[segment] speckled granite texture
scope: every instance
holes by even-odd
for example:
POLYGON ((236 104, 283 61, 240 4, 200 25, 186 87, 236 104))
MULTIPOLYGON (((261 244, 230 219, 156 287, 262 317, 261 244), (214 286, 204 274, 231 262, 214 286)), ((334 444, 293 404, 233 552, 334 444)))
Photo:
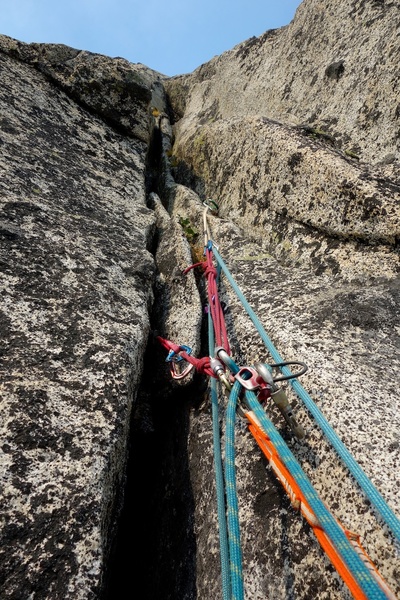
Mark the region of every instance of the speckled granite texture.
POLYGON ((373 164, 398 160, 399 144, 398 132, 400 113, 398 82, 398 66, 400 58, 398 35, 400 16, 398 2, 391 0, 338 0, 332 3, 321 0, 304 0, 300 5, 292 22, 286 27, 267 31, 258 38, 253 37, 201 66, 192 73, 172 78, 166 82, 177 118, 184 116, 178 127, 182 132, 193 126, 201 126, 219 119, 240 116, 262 115, 293 126, 304 125, 326 134, 340 151, 354 153, 362 160, 373 164))
MULTIPOLYGON (((164 350, 156 343, 156 333, 192 347, 195 355, 207 354, 204 280, 199 272, 181 273, 190 261, 202 259, 202 202, 211 196, 220 206, 219 215, 209 216, 212 235, 233 274, 283 358, 305 361, 310 368, 300 381, 396 514, 400 516, 399 355, 399 114, 398 81, 400 15, 397 3, 389 0, 303 0, 291 25, 246 41, 187 75, 168 79, 146 67, 57 45, 25 44, 0 35, 0 334, 0 478, 1 492, 0 596, 16 600, 113 600, 126 590, 106 596, 105 582, 126 482, 127 448, 133 449, 133 483, 127 511, 139 516, 124 555, 126 576, 145 583, 144 600, 221 600, 222 594, 213 462, 211 411, 206 378, 194 374, 179 384, 170 383, 164 350)), ((308 525, 293 509, 240 418, 237 422, 237 470, 246 600, 350 600, 350 594, 321 551, 308 525)), ((268 412, 323 499, 343 525, 360 534, 363 545, 395 593, 400 597, 400 549, 298 400, 294 413, 307 432, 304 441, 295 440, 272 406, 268 412)), ((221 287, 234 359, 241 365, 271 360, 224 277, 221 287)))
POLYGON ((144 349, 147 343, 155 268, 153 258, 146 248, 152 238, 155 222, 154 213, 146 207, 144 182, 146 146, 142 140, 123 137, 75 103, 34 69, 0 52, 1 72, 0 107, 0 205, 1 278, 0 282, 1 372, 1 531, 0 584, 2 598, 98 598, 115 521, 115 508, 121 497, 130 413, 141 375, 144 349))
MULTIPOLYGON (((220 205, 219 217, 211 217, 212 236, 237 281, 284 359, 305 361, 310 367, 301 382, 396 514, 400 517, 399 408, 399 272, 400 196, 397 75, 400 50, 396 40, 400 19, 397 3, 341 0, 335 3, 304 0, 290 25, 249 40, 198 68, 195 72, 165 81, 175 122, 171 166, 176 180, 196 191, 199 199, 187 198, 169 208, 186 214, 195 228, 202 229, 202 201, 210 197, 220 205)), ((307 525, 295 514, 252 440, 239 421, 237 462, 246 598, 350 598, 350 594, 328 564, 307 525)), ((308 432, 303 442, 294 440, 272 407, 271 415, 323 499, 345 526, 361 535, 362 543, 396 594, 400 594, 399 547, 297 399, 296 416, 308 432)), ((210 498, 215 502, 213 475, 202 468, 192 482, 197 497, 195 527, 198 537, 198 597, 221 597, 220 584, 216 580, 219 567, 216 517, 209 512, 210 498)), ((224 277, 222 287, 234 357, 241 366, 271 359, 224 277)), ((189 448, 192 464, 211 464, 206 450, 211 446, 210 407, 205 404, 192 425, 189 448)))
MULTIPOLYGON (((399 350, 398 312, 399 300, 399 281, 397 277, 348 278, 346 274, 317 273, 306 265, 284 264, 272 256, 261 238, 253 242, 227 219, 211 217, 212 236, 220 245, 220 251, 240 287, 281 354, 287 360, 303 360, 310 369, 300 380, 353 455, 396 513, 400 504, 400 485, 396 474, 399 470, 399 397, 398 388, 399 350)), ((237 420, 237 468, 246 597, 257 598, 347 598, 351 596, 330 565, 304 520, 294 512, 280 486, 264 463, 261 453, 243 424, 237 420)), ((400 555, 393 539, 314 422, 298 398, 289 390, 290 401, 297 401, 296 416, 306 429, 306 440, 299 442, 291 435, 277 411, 271 405, 269 413, 320 495, 344 526, 360 534, 362 542, 372 558, 393 589, 399 594, 400 555)), ((216 579, 219 566, 215 559, 213 571, 206 557, 218 553, 217 522, 209 512, 210 499, 215 500, 213 477, 205 467, 195 471, 198 475, 193 482, 197 499, 198 577, 200 597, 220 597, 216 579)), ((234 358, 241 365, 250 365, 257 361, 272 362, 255 329, 223 276, 221 289, 228 308, 227 317, 234 358)), ((205 404, 201 413, 192 425, 190 440, 190 457, 194 465, 211 461, 210 407, 205 404)), ((200 199, 184 205, 193 222, 200 227, 203 208, 200 199)), ((374 247, 364 250, 363 259, 367 264, 369 252, 374 255, 374 247)))

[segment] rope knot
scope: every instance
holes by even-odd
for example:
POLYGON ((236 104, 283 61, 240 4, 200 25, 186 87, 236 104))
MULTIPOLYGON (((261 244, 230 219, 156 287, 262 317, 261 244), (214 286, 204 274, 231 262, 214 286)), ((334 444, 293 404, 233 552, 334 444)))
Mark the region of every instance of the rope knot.
POLYGON ((212 264, 210 265, 206 263, 205 264, 204 269, 204 273, 207 278, 208 275, 212 275, 216 280, 217 276, 217 269, 212 264))
POLYGON ((199 373, 214 377, 215 379, 215 375, 211 367, 210 361, 210 357, 203 357, 201 358, 196 360, 195 368, 199 373))

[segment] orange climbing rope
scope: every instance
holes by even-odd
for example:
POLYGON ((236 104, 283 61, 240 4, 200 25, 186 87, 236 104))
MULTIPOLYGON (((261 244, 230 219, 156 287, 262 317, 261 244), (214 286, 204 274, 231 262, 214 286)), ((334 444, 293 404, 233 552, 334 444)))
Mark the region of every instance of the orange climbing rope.
MULTIPOLYGON (((248 421, 248 428, 271 466, 275 474, 283 486, 294 508, 300 511, 311 527, 320 544, 339 574, 347 585, 356 600, 368 600, 368 598, 360 587, 353 575, 344 562, 322 527, 303 495, 295 480, 280 459, 279 455, 272 442, 262 429, 256 417, 252 411, 245 411, 244 415, 248 421)), ((389 588, 362 546, 358 535, 344 528, 340 522, 336 519, 342 529, 383 591, 389 600, 397 600, 389 588)))

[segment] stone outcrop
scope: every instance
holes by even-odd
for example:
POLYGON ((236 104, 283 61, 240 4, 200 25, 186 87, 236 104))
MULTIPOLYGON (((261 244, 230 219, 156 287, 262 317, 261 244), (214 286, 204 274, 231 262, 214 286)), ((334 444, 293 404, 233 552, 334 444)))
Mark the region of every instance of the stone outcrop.
MULTIPOLYGON (((181 382, 172 382, 156 333, 192 348, 196 356, 207 355, 204 278, 194 270, 183 277, 182 270, 192 261, 202 260, 204 199, 213 198, 219 205, 218 214, 209 215, 210 230, 229 268, 284 359, 305 361, 310 369, 300 380, 394 512, 400 515, 398 379, 399 366, 399 237, 400 195, 398 115, 399 9, 394 1, 303 0, 291 25, 246 41, 187 75, 167 78, 146 67, 57 45, 26 44, 1 36, 0 159, 2 167, 0 232, 1 248, 1 480, 3 505, 1 583, 4 598, 89 599, 120 597, 129 578, 144 581, 146 598, 222 599, 210 402, 205 377, 194 373, 181 382), (122 500, 135 520, 120 531, 126 543, 114 582, 107 584, 122 500), (128 449, 134 482, 125 491, 128 449)), ((308 525, 290 504, 240 418, 236 431, 239 508, 246 598, 349 599, 351 595, 322 552, 308 525)), ((395 594, 400 595, 400 558, 398 545, 300 401, 294 411, 306 430, 306 440, 295 439, 272 406, 267 410, 320 495, 344 526, 360 534, 363 545, 395 594)), ((221 286, 233 356, 240 365, 272 361, 224 277, 221 286)), ((221 434, 226 397, 221 393, 221 434)))
MULTIPOLYGON (((195 190, 199 199, 179 205, 195 228, 202 230, 202 201, 210 197, 219 204, 218 217, 211 217, 212 234, 240 287, 286 360, 305 360, 311 368, 302 380, 332 425, 396 513, 400 504, 398 481, 394 486, 392 474, 399 469, 396 453, 398 447, 397 376, 400 343, 396 324, 399 307, 399 237, 400 195, 397 92, 399 10, 395 3, 340 2, 330 5, 313 0, 302 2, 291 25, 243 43, 190 73, 164 81, 173 114, 175 136, 170 159, 175 180, 195 190)), ((329 570, 321 555, 281 497, 279 488, 266 484, 254 461, 254 447, 241 440, 238 460, 246 593, 250 597, 348 597, 348 593, 329 570)), ((399 594, 399 571, 397 546, 302 406, 297 405, 296 414, 307 430, 306 443, 288 442, 324 500, 346 527, 358 532, 369 553, 394 590, 399 594)), ((198 589, 200 597, 218 596, 218 564, 213 571, 203 558, 217 552, 218 538, 210 536, 208 508, 213 486, 211 476, 197 483, 198 589)), ((240 365, 266 359, 266 352, 244 311, 223 279, 234 353, 240 365)), ((202 439, 204 449, 212 445, 206 418, 195 422, 190 445, 193 463, 199 458, 194 439, 202 439)))
POLYGON ((177 167, 177 177, 191 185, 202 195, 218 199, 221 215, 228 216, 252 238, 268 240, 275 253, 292 262, 313 262, 316 269, 327 269, 334 273, 347 271, 349 277, 360 277, 363 273, 373 275, 377 269, 389 269, 392 275, 396 273, 398 266, 396 253, 388 255, 387 248, 394 248, 398 241, 399 224, 400 178, 393 168, 372 168, 366 163, 354 163, 328 146, 304 135, 297 130, 262 117, 222 119, 195 130, 192 136, 183 139, 178 137, 175 153, 177 160, 184 159, 177 167), (366 243, 373 249, 370 260, 365 261, 365 253, 349 249, 366 243))
POLYGON ((25 44, 2 35, 2 50, 12 57, 34 66, 67 93, 73 99, 123 133, 149 143, 150 127, 149 103, 160 110, 164 105, 164 95, 160 74, 139 63, 133 64, 122 58, 112 58, 72 48, 59 44, 25 44))
POLYGON ((398 32, 399 7, 396 1, 356 0, 328 4, 322 0, 306 0, 299 6, 294 20, 288 26, 275 30, 270 30, 258 38, 252 38, 198 68, 191 74, 172 78, 167 84, 176 114, 183 117, 178 130, 187 130, 191 123, 198 127, 217 119, 244 116, 261 115, 287 124, 307 126, 317 131, 326 133, 341 151, 359 155, 360 159, 373 164, 393 161, 399 154, 399 120, 398 69, 399 55, 398 32))
MULTIPOLYGON (((366 275, 370 262, 369 252, 350 245, 335 248, 344 261, 364 263, 365 269, 357 278, 352 270, 332 273, 329 269, 313 269, 313 262, 296 264, 273 254, 270 246, 225 218, 210 217, 213 239, 218 241, 223 257, 250 304, 262 321, 272 340, 286 360, 304 360, 310 369, 300 380, 361 466, 395 511, 399 505, 399 487, 393 480, 393 473, 398 470, 397 370, 399 366, 397 320, 399 296, 398 278, 392 275, 395 258, 387 248, 388 261, 383 262, 384 252, 381 247, 379 276, 366 275)), ((239 420, 237 431, 237 470, 246 597, 289 598, 293 596, 309 599, 313 596, 339 599, 351 597, 323 556, 309 529, 295 512, 271 473, 266 472, 257 447, 239 420)), ((295 411, 297 420, 306 428, 306 441, 300 442, 290 435, 277 412, 269 405, 269 413, 324 501, 346 527, 358 533, 369 554, 392 587, 398 593, 398 555, 394 540, 323 436, 305 408, 298 403, 295 411)), ((211 463, 212 436, 209 412, 205 403, 202 412, 192 421, 189 436, 189 455, 195 499, 195 529, 198 548, 197 569, 197 590, 200 598, 220 597, 219 563, 210 559, 218 554, 218 529, 215 515, 210 515, 210 498, 215 499, 214 474, 205 467, 211 463), (198 471, 199 460, 204 466, 198 471)), ((222 297, 227 305, 233 355, 239 364, 271 361, 255 329, 228 284, 223 277, 222 297)), ((194 227, 201 227, 203 208, 200 198, 196 201, 191 197, 174 206, 174 210, 189 215, 194 227)), ((290 401, 296 403, 296 394, 290 393, 290 401)), ((375 260, 373 249, 371 263, 375 260)))
MULTIPOLYGON (((97 116, 83 109, 35 68, 1 52, 0 160, 2 169, 0 234, 1 242, 1 450, 1 493, 3 525, 1 531, 1 594, 3 598, 99 598, 123 488, 130 415, 141 376, 149 329, 149 311, 152 305, 156 266, 149 251, 155 226, 154 212, 146 206, 145 169, 147 146, 141 134, 135 137, 122 136, 97 116)), ((147 105, 151 94, 151 86, 134 100, 141 118, 141 130, 148 129, 147 105)), ((105 71, 113 62, 97 56, 97 65, 103 60, 105 71)), ((68 61, 73 50, 60 49, 68 61)), ((104 97, 108 96, 108 86, 103 87, 104 97)))

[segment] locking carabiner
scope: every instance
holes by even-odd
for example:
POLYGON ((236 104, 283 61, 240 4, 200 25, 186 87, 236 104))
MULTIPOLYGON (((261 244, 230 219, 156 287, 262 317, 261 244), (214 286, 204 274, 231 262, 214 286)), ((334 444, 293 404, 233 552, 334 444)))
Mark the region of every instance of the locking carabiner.
POLYGON ((223 363, 217 358, 210 357, 210 365, 214 373, 219 379, 223 385, 227 388, 228 391, 231 391, 232 386, 226 373, 223 363))

